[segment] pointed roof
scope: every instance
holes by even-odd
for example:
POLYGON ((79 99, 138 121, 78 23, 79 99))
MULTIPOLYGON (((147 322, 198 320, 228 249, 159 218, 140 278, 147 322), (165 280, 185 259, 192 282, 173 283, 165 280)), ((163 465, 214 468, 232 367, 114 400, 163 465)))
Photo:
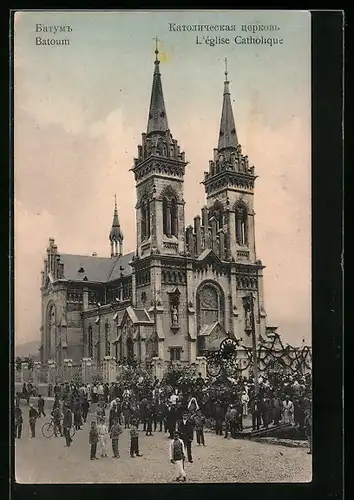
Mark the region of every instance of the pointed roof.
POLYGON ((127 319, 128 316, 133 324, 154 325, 154 323, 150 317, 147 311, 144 309, 133 308, 132 306, 128 306, 125 311, 122 318, 120 325, 120 329, 123 326, 127 319))
POLYGON ((212 249, 208 248, 207 248, 198 256, 197 261, 203 261, 207 259, 208 257, 218 263, 222 263, 220 259, 212 249))
POLYGON ((227 68, 227 61, 225 58, 225 78, 224 87, 223 102, 221 119, 220 126, 218 145, 218 151, 222 150, 226 148, 236 148, 238 144, 238 140, 236 130, 233 112, 231 102, 231 97, 229 87, 228 75, 227 68))
POLYGON ((115 197, 115 205, 113 218, 112 227, 109 236, 110 241, 122 241, 124 237, 120 226, 117 207, 116 194, 115 197))
POLYGON ((155 49, 156 58, 154 64, 154 69, 153 80, 150 104, 148 120, 147 131, 147 135, 156 132, 164 133, 164 132, 168 131, 168 125, 163 93, 161 77, 160 68, 159 69, 160 62, 158 58, 159 51, 158 50, 158 40, 156 36, 156 51, 155 49))

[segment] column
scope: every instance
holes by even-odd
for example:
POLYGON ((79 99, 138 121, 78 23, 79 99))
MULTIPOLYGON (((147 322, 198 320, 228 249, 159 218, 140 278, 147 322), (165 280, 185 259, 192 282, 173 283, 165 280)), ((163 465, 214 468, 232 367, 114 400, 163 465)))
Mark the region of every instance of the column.
POLYGON ((195 363, 197 358, 196 353, 197 355, 197 341, 195 340, 189 340, 190 354, 189 352, 190 356, 189 362, 191 363, 195 363))
POLYGON ((63 369, 64 381, 65 382, 70 382, 72 379, 72 359, 64 359, 63 369))
POLYGON ((28 364, 27 362, 23 362, 21 365, 21 382, 23 383, 27 383, 29 380, 29 371, 28 364))
POLYGON ((202 219, 204 231, 204 241, 205 241, 204 245, 204 249, 209 248, 209 232, 208 234, 209 229, 208 210, 206 206, 202 208, 202 219))
POLYGON ((188 226, 186 232, 186 237, 189 251, 192 256, 194 255, 194 243, 193 232, 193 228, 192 226, 188 226))
POLYGON ((168 200, 166 203, 166 211, 165 215, 166 225, 166 230, 167 236, 171 236, 171 202, 168 200))
POLYGON ((239 317, 239 312, 237 308, 237 289, 236 270, 232 269, 230 278, 231 294, 231 301, 228 305, 228 311, 229 321, 225 324, 230 324, 232 329, 232 333, 238 337, 244 337, 244 334, 239 331, 240 326, 239 317))
POLYGON ((56 380, 56 364, 54 360, 48 360, 48 384, 55 384, 56 380))
POLYGON ((259 301, 259 311, 260 315, 259 322, 259 330, 257 333, 258 335, 262 335, 265 333, 266 327, 266 319, 267 315, 265 310, 264 299, 263 277, 263 270, 259 269, 257 273, 258 281, 257 286, 258 284, 258 294, 256 294, 256 296, 259 301))
POLYGON ((201 224, 200 219, 201 219, 199 215, 197 215, 194 219, 194 231, 196 235, 196 245, 195 252, 197 256, 199 256, 201 252, 201 224))
POLYGON ((191 299, 193 298, 194 284, 193 268, 191 263, 188 263, 187 274, 187 299, 188 301, 187 308, 188 313, 187 314, 187 332, 190 339, 196 339, 197 337, 196 327, 195 320, 195 310, 194 305, 191 299))
POLYGON ((219 255, 221 260, 225 260, 225 238, 224 231, 222 230, 220 230, 219 235, 219 255))
POLYGON ((140 349, 141 357, 141 361, 145 361, 146 357, 146 345, 145 340, 140 340, 140 349))
POLYGON ((237 242, 239 245, 243 245, 244 243, 242 240, 242 220, 243 210, 239 209, 237 209, 236 216, 236 228, 237 226, 236 237, 237 242))
POLYGON ((138 359, 138 341, 135 339, 133 339, 133 347, 134 357, 137 361, 138 359))
POLYGON ((171 203, 171 231, 174 236, 178 238, 178 226, 179 210, 179 206, 175 201, 172 205, 171 203))
POLYGON ((183 252, 186 250, 185 231, 185 202, 183 201, 176 204, 176 236, 178 240, 178 254, 179 252, 183 252))
POLYGON ((207 364, 206 358, 203 356, 198 356, 197 358, 196 356, 197 373, 201 373, 203 378, 205 379, 207 376, 206 366, 207 364))
POLYGON ((163 201, 157 200, 155 200, 153 204, 154 216, 154 232, 155 238, 154 236, 153 246, 155 246, 161 251, 163 247, 163 201))
POLYGON ((253 213, 248 215, 247 219, 248 223, 247 234, 248 242, 248 246, 250 251, 250 255, 249 257, 251 261, 257 260, 256 259, 255 236, 254 219, 254 215, 253 213))
POLYGON ((105 383, 109 383, 116 382, 117 378, 116 363, 115 358, 112 356, 105 356, 103 362, 103 379, 105 383))
POLYGON ((87 310, 89 308, 88 295, 88 288, 84 288, 83 291, 83 310, 87 310))
POLYGON ((217 253, 217 243, 216 239, 217 227, 217 222, 214 216, 211 220, 211 247, 214 252, 217 253))
POLYGON ((91 383, 92 381, 92 361, 90 357, 86 357, 82 359, 82 379, 83 383, 91 383))
POLYGON ((236 240, 236 225, 235 212, 229 211, 228 224, 228 235, 229 235, 228 239, 230 247, 230 251, 231 257, 232 257, 236 260, 237 255, 236 240))
POLYGON ((163 340, 159 340, 158 343, 158 358, 162 360, 164 360, 164 342, 163 340))
POLYGON ((41 382, 40 378, 41 364, 41 363, 37 361, 35 362, 34 363, 33 374, 34 384, 38 386, 41 382))
POLYGON ((136 307, 137 303, 137 299, 136 284, 136 279, 135 268, 133 268, 132 275, 132 306, 135 307, 136 307))

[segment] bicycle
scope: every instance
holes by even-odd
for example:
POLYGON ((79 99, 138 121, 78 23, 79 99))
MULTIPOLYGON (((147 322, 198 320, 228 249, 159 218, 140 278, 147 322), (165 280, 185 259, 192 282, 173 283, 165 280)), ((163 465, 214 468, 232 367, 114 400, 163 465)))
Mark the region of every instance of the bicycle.
MULTIPOLYGON (((52 418, 50 422, 47 422, 43 424, 41 431, 43 436, 48 439, 52 437, 54 434, 54 421, 52 418)), ((72 439, 76 432, 74 425, 72 425, 70 429, 70 438, 72 439)), ((60 427, 62 430, 62 423, 60 427)))

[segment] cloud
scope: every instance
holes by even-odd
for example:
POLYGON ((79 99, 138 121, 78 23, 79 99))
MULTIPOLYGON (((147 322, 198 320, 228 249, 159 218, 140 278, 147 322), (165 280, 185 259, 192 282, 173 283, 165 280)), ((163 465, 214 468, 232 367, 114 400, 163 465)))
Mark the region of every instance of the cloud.
POLYGON ((14 247, 15 264, 14 271, 15 321, 16 343, 23 343, 34 339, 39 338, 39 334, 41 307, 40 293, 41 279, 41 271, 43 267, 43 260, 45 253, 46 244, 55 224, 54 218, 48 211, 44 210, 40 212, 31 212, 27 210, 23 203, 15 198, 14 205, 14 226, 15 230, 14 247))

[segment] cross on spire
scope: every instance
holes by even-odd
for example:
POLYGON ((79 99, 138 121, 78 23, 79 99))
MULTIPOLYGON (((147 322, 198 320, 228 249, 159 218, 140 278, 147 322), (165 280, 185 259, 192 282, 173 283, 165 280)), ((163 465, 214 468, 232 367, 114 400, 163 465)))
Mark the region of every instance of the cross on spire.
POLYGON ((168 130, 168 126, 165 106, 162 88, 161 76, 160 71, 160 62, 158 58, 159 50, 158 44, 160 40, 157 36, 152 39, 155 40, 156 46, 155 55, 156 53, 156 58, 154 64, 154 68, 153 81, 150 104, 147 130, 147 134, 159 132, 160 133, 164 133, 168 130))
POLYGON ((158 56, 159 52, 158 45, 159 39, 157 36, 153 38, 155 41, 155 51, 156 59, 154 60, 158 61, 158 56))
POLYGON ((227 57, 224 59, 225 67, 224 75, 225 73, 224 90, 222 112, 219 135, 218 148, 219 151, 226 148, 237 148, 238 142, 235 125, 232 107, 229 87, 228 74, 227 57))

